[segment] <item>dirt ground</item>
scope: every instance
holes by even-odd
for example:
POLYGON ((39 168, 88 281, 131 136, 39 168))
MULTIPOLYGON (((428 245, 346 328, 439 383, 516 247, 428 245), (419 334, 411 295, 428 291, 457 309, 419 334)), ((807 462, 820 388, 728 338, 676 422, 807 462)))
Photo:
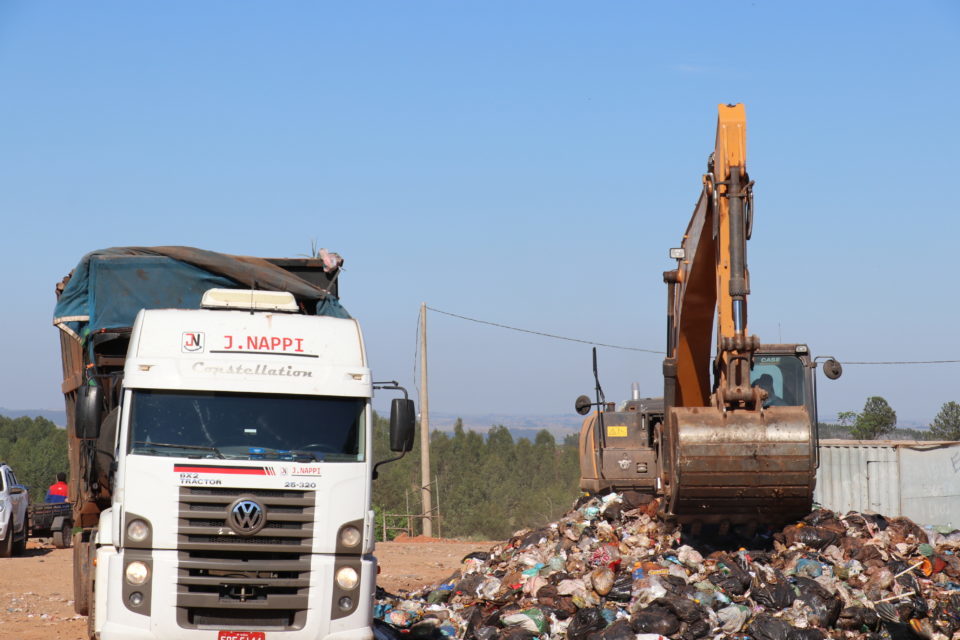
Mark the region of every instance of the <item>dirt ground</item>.
MULTIPOLYGON (((86 618, 73 612, 72 571, 72 550, 56 548, 42 540, 30 540, 25 556, 0 559, 0 637, 4 640, 86 640, 86 618)), ((378 584, 391 593, 412 590, 444 579, 458 567, 463 556, 474 551, 487 551, 493 543, 478 543, 415 538, 400 542, 378 543, 376 552, 380 565, 378 584)))

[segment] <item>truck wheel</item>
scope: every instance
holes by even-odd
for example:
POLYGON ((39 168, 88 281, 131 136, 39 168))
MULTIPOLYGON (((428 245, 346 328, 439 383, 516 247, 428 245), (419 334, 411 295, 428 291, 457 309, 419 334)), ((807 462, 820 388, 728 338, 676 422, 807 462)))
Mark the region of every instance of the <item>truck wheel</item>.
POLYGON ((13 544, 13 555, 23 555, 26 549, 29 526, 28 522, 25 521, 20 536, 15 538, 13 544))
POLYGON ((2 541, 0 541, 0 557, 7 558, 11 557, 13 554, 13 537, 14 539, 13 523, 12 518, 8 523, 6 529, 6 534, 2 541))
POLYGON ((62 525, 60 529, 52 532, 52 539, 56 548, 68 548, 71 546, 72 534, 72 523, 65 521, 62 525))

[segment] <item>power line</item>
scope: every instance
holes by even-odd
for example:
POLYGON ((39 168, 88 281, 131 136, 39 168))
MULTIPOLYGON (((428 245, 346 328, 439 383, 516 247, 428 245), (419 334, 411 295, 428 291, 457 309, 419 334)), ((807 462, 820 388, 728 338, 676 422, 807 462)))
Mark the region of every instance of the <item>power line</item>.
POLYGON ((428 306, 426 308, 431 311, 460 319, 505 329, 567 341, 615 349, 641 352, 654 354, 663 355, 663 352, 644 348, 607 344, 593 341, 574 338, 538 331, 521 328, 465 316, 441 310, 428 306))
MULTIPOLYGON (((499 323, 466 316, 438 309, 430 306, 425 306, 428 310, 455 318, 486 325, 550 338, 615 349, 641 352, 662 355, 664 352, 643 348, 608 344, 553 334, 545 332, 521 328, 499 323)), ((946 359, 942 360, 885 361, 840 361, 844 366, 849 365, 911 365, 934 364, 953 364, 960 363, 960 359, 946 359)))

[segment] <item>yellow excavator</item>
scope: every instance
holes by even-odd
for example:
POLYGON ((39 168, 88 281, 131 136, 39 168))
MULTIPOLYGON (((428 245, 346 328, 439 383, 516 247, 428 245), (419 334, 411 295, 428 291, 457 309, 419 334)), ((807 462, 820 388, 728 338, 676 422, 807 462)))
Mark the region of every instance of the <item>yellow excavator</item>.
MULTIPOLYGON (((678 267, 663 274, 668 290, 666 357, 663 362, 664 398, 639 398, 637 394, 618 409, 603 398, 598 380, 596 402, 583 395, 575 402, 578 413, 586 416, 580 434, 581 489, 589 492, 630 491, 659 501, 661 514, 687 524, 718 524, 722 532, 732 525, 782 524, 806 515, 811 509, 818 459, 815 372, 817 365, 806 344, 763 344, 747 331, 747 299, 750 292, 746 253, 753 223, 753 184, 746 171, 746 121, 744 105, 720 105, 716 141, 703 178, 702 191, 679 248, 669 250, 678 267)), ((823 361, 824 374, 832 380, 840 376, 842 368, 834 358, 823 361)))

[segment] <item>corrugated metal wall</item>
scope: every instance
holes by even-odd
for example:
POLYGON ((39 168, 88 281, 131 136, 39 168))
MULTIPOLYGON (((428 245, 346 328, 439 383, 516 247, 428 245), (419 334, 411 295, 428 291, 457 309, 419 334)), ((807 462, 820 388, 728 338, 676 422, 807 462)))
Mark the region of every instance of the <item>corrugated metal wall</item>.
POLYGON ((820 462, 814 499, 824 507, 843 513, 852 510, 873 512, 893 517, 903 515, 918 523, 960 527, 960 443, 928 443, 889 441, 854 441, 822 440, 820 444, 820 462))

